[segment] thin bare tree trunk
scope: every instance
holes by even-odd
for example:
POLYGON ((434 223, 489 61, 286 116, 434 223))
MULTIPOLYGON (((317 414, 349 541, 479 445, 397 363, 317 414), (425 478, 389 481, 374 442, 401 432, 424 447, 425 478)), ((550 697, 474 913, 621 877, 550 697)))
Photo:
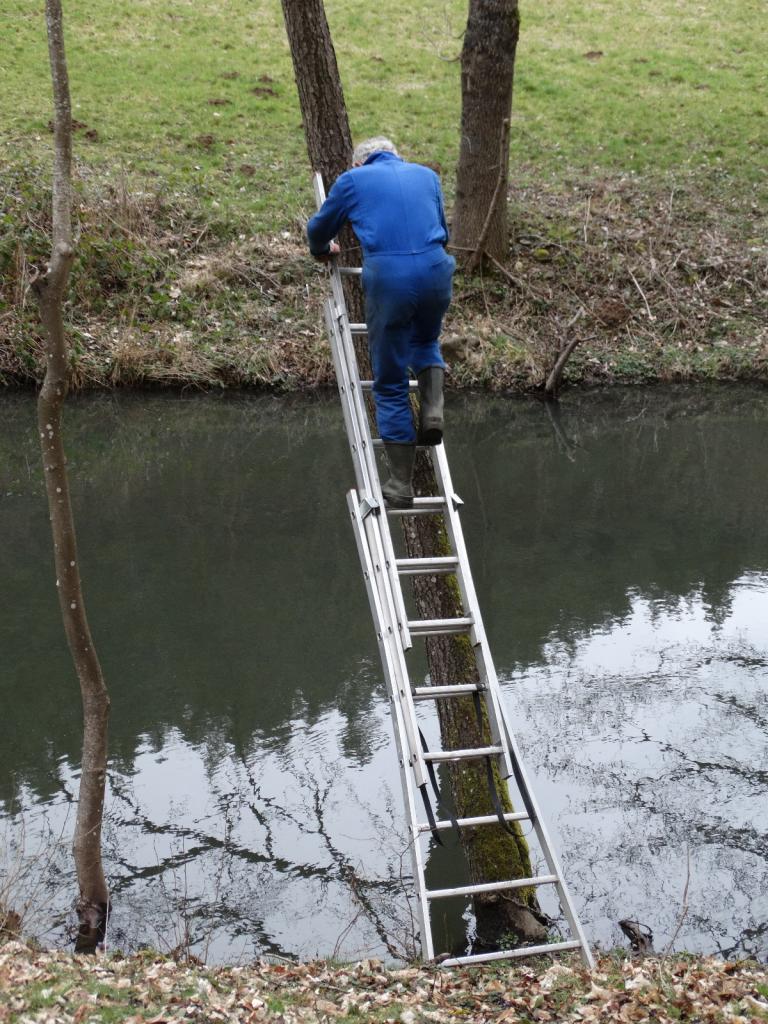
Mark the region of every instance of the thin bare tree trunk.
MULTIPOLYGON (((304 121, 311 167, 322 168, 328 184, 349 167, 347 114, 322 0, 282 0, 304 121), (304 38, 311 31, 314 41, 304 38)), ((472 881, 496 880, 531 876, 527 844, 519 829, 512 835, 495 826, 461 834, 472 881)), ((540 938, 543 930, 529 909, 537 906, 534 892, 521 891, 515 900, 491 897, 475 900, 478 929, 490 946, 510 930, 525 938, 540 938)), ((443 682, 468 682, 477 677, 474 656, 465 638, 435 638, 426 643, 431 679, 443 682)), ((450 776, 458 816, 494 813, 483 766, 467 764, 450 776)), ((472 702, 445 702, 440 721, 444 749, 489 745, 489 739, 478 740, 478 727, 472 702)), ((455 580, 439 576, 421 580, 415 590, 419 618, 451 617, 462 613, 455 580)), ((404 518, 407 555, 414 557, 448 553, 445 530, 429 517, 404 518)), ((430 464, 421 453, 417 462, 415 484, 422 494, 434 492, 435 483, 430 464)), ((355 341, 361 368, 367 366, 367 353, 363 342, 355 341)), ((506 787, 499 784, 498 791, 506 793, 506 787)), ((498 134, 494 147, 498 154, 498 134)))
POLYGON ((511 112, 515 56, 519 30, 518 0, 471 0, 461 56, 461 80, 462 102, 460 146, 452 227, 452 238, 458 250, 476 250, 481 234, 485 233, 483 249, 495 259, 504 260, 508 247, 507 198, 509 149, 505 145, 500 159, 499 143, 505 136, 504 122, 510 120, 511 112))
POLYGON ((79 887, 78 913, 81 926, 77 949, 95 949, 107 914, 109 895, 101 860, 101 836, 107 761, 107 732, 110 701, 90 632, 83 599, 62 432, 62 410, 68 387, 68 348, 61 309, 73 260, 71 165, 72 137, 71 109, 62 20, 61 0, 46 0, 46 18, 54 102, 54 157, 52 255, 48 267, 33 283, 46 338, 46 373, 38 401, 38 425, 50 517, 59 600, 66 636, 80 685, 84 723, 82 767, 73 850, 79 887))

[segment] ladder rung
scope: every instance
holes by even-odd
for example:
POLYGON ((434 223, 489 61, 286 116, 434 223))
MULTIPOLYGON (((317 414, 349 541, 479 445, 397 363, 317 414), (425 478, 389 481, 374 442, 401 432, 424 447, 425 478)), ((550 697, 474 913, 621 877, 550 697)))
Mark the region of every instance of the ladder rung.
MULTIPOLYGON (((360 384, 362 391, 373 391, 373 380, 367 379, 361 379, 360 384)), ((418 381, 412 378, 409 382, 409 391, 418 391, 418 381)))
POLYGON ((520 947, 514 949, 452 958, 440 961, 439 967, 447 967, 462 966, 508 958, 520 958, 544 954, 548 954, 581 948, 581 943, 577 940, 568 940, 563 942, 520 947))
POLYGON ((549 884, 556 884, 559 878, 555 875, 543 875, 520 879, 489 883, 484 883, 444 889, 426 891, 427 899, 434 899, 473 895, 549 884))
POLYGON ((447 751, 424 752, 423 756, 425 761, 434 762, 443 762, 465 760, 501 754, 503 751, 503 747, 498 745, 484 747, 460 749, 447 751))
POLYGON ((362 274, 362 267, 350 267, 340 266, 337 268, 340 274, 350 276, 357 276, 362 274))
POLYGON ((454 618, 438 619, 409 620, 408 628, 412 635, 426 636, 433 635, 446 635, 469 632, 475 621, 469 616, 454 618))
POLYGON ((458 556, 445 556, 444 557, 404 558, 396 559, 397 571, 402 575, 441 574, 454 572, 459 563, 458 556))
MULTIPOLYGON (((456 824, 460 828, 499 823, 499 816, 494 814, 456 819, 456 824)), ((435 830, 444 830, 451 829, 454 825, 454 821, 441 819, 435 822, 434 827, 428 823, 417 822, 418 831, 423 833, 435 830)), ((527 812, 510 812, 504 814, 504 821, 509 822, 530 820, 527 812)))
POLYGON ((476 684, 456 684, 453 685, 415 687, 412 692, 412 696, 414 700, 423 700, 438 699, 444 697, 458 696, 477 692, 481 692, 481 688, 476 684))
POLYGON ((385 506, 386 514, 392 516, 400 516, 430 514, 440 514, 444 513, 445 507, 445 499, 440 496, 430 496, 428 497, 415 497, 413 503, 413 507, 400 509, 385 506))
MULTIPOLYGON (((372 443, 375 448, 380 449, 384 447, 386 443, 382 438, 378 437, 372 437, 372 443)), ((435 446, 424 445, 420 444, 416 444, 416 449, 421 450, 428 449, 435 446)))

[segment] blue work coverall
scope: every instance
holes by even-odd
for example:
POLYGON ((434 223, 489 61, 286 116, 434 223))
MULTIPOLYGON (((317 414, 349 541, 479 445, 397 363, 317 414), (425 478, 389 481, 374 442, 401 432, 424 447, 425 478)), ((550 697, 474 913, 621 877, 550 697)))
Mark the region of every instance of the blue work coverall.
POLYGON ((444 315, 450 302, 455 260, 443 249, 448 237, 439 178, 430 168, 403 160, 391 152, 379 151, 370 155, 362 166, 339 175, 322 207, 308 222, 307 232, 311 254, 322 255, 329 251, 329 243, 349 219, 360 241, 364 255, 362 281, 364 287, 369 347, 374 378, 373 389, 379 433, 386 442, 413 443, 416 438, 408 391, 409 368, 416 375, 430 366, 445 367, 438 341, 444 315))

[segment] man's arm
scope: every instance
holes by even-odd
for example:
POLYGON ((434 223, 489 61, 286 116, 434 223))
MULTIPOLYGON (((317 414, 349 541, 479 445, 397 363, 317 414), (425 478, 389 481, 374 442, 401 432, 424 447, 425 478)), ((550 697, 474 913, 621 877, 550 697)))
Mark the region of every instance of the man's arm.
POLYGON ((318 257, 327 256, 331 251, 331 242, 349 217, 354 195, 354 187, 347 171, 337 178, 320 210, 307 223, 307 234, 311 255, 318 257))
POLYGON ((439 177, 435 174, 435 183, 437 194, 439 216, 441 224, 445 232, 445 239, 443 243, 444 246, 448 244, 450 237, 449 231, 445 216, 443 195, 439 177))

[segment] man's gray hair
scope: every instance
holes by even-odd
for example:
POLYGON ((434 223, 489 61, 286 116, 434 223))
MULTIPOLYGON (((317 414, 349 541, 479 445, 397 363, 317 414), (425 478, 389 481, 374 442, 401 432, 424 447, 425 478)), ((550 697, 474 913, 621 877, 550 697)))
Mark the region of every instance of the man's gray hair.
POLYGON ((353 163, 364 164, 367 158, 376 152, 388 152, 398 155, 397 149, 391 140, 385 137, 381 136, 367 139, 359 143, 355 148, 353 154, 353 163))

